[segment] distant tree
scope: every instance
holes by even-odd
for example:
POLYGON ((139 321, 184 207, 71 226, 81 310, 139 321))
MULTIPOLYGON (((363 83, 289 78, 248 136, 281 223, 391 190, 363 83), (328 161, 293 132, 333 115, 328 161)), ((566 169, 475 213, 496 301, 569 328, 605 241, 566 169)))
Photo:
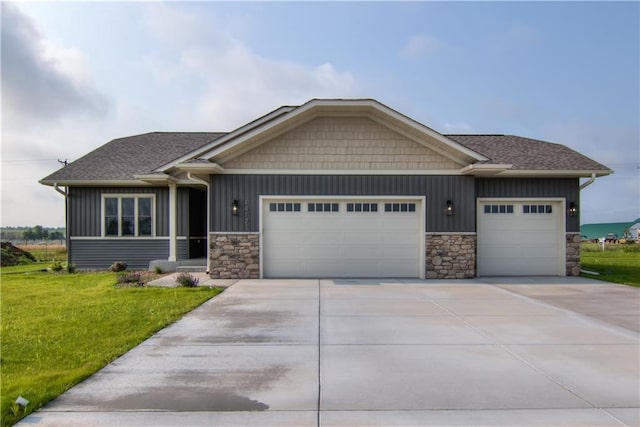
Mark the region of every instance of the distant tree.
POLYGON ((46 240, 48 236, 48 230, 44 229, 42 225, 37 225, 32 228, 32 231, 34 235, 37 240, 46 240))
POLYGON ((36 240, 37 238, 36 234, 35 234, 33 229, 28 229, 24 231, 23 232, 23 238, 27 244, 30 240, 36 240))
POLYGON ((63 231, 57 231, 57 230, 49 233, 49 239, 52 240, 59 240, 61 245, 62 245, 65 238, 65 235, 61 232, 63 231))

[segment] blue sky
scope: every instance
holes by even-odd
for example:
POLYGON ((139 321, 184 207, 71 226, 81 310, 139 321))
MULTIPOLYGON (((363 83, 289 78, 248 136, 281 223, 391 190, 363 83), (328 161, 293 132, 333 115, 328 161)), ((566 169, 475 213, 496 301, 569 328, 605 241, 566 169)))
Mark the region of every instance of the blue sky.
POLYGON ((442 133, 508 133, 565 144, 614 169, 616 174, 598 180, 582 192, 582 223, 632 220, 640 216, 640 2, 344 2, 172 3, 2 2, 2 225, 63 225, 64 217, 63 198, 50 188, 39 185, 36 181, 58 168, 57 158, 73 160, 116 137, 152 131, 228 131, 282 105, 297 105, 313 97, 372 97, 442 133))

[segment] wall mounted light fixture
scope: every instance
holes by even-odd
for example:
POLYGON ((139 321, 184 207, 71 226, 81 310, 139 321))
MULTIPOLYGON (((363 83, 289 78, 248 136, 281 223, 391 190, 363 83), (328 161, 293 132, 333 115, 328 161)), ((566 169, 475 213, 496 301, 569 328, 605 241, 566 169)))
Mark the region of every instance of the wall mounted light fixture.
POLYGON ((447 200, 446 205, 446 215, 448 216, 452 216, 454 211, 454 206, 452 201, 451 200, 447 200))
POLYGON ((239 209, 240 209, 238 200, 233 200, 232 205, 232 214, 233 216, 237 216, 239 213, 239 209))
POLYGON ((568 212, 569 216, 576 216, 577 214, 577 207, 575 202, 570 202, 569 205, 568 212))

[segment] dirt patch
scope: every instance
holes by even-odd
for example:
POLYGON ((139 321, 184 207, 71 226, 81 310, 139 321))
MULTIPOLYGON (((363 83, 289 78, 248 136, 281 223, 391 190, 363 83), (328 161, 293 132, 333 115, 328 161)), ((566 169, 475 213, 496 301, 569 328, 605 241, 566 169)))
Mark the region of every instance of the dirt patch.
POLYGON ((1 242, 1 267, 14 266, 26 262, 36 262, 36 258, 29 252, 21 249, 15 246, 9 242, 1 242))

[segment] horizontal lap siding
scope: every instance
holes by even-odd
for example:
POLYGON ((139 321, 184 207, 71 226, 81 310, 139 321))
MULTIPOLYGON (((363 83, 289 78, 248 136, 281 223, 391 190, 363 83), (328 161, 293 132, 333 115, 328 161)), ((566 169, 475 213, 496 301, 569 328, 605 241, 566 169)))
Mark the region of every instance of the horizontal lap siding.
POLYGON ((149 261, 157 259, 167 259, 169 252, 169 243, 168 239, 146 239, 142 240, 130 239, 123 240, 119 239, 106 239, 76 240, 72 239, 70 242, 70 250, 71 262, 76 265, 79 269, 86 269, 105 270, 109 268, 114 261, 125 261, 128 265, 128 270, 144 270, 148 269, 149 261))
POLYGON ((211 197, 213 208, 211 214, 212 231, 222 232, 257 232, 259 228, 259 196, 273 195, 292 196, 412 196, 426 197, 426 232, 475 232, 475 220, 474 177, 458 176, 388 176, 274 175, 211 175, 211 197), (445 215, 446 200, 453 200, 456 213, 452 216, 445 215), (232 200, 238 200, 240 204, 240 213, 237 217, 231 214, 232 200))
MULTIPOLYGON (((70 243, 70 250, 71 262, 81 269, 103 270, 109 268, 114 261, 126 261, 129 270, 148 270, 149 262, 153 260, 167 260, 169 253, 169 239, 129 239, 125 240, 115 239, 76 240, 72 239, 70 243)), ((178 239, 177 244, 177 256, 179 260, 188 259, 188 239, 178 239)))
MULTIPOLYGON (((485 178, 487 179, 476 179, 476 193, 478 198, 497 198, 501 197, 510 198, 564 198, 566 201, 566 209, 572 201, 578 206, 580 206, 579 178, 485 178)), ((579 215, 569 217, 565 211, 566 219, 566 232, 579 232, 580 228, 580 224, 579 215)))

